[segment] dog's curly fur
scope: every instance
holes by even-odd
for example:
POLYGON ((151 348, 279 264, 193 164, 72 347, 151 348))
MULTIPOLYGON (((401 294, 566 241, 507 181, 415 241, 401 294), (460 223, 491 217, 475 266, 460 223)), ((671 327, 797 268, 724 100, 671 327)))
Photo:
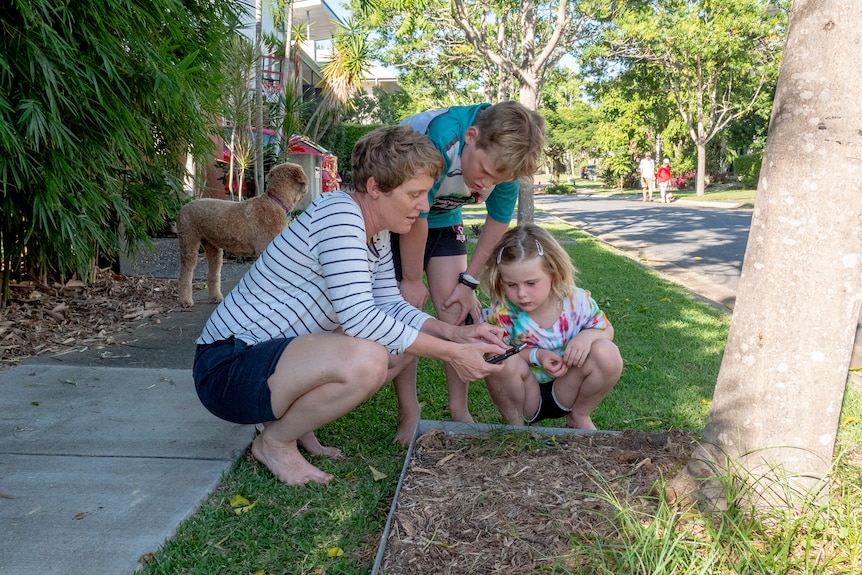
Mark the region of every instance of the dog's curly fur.
POLYGON ((308 178, 300 166, 292 163, 283 163, 272 168, 268 174, 265 194, 240 202, 208 198, 194 200, 185 205, 178 214, 176 221, 180 252, 179 301, 182 307, 193 307, 192 286, 194 271, 198 260, 199 248, 203 244, 208 266, 207 283, 211 301, 216 304, 224 299, 220 288, 223 249, 242 257, 258 257, 266 247, 288 224, 288 214, 285 209, 291 211, 305 195, 308 187, 308 178), (277 198, 284 206, 280 205, 273 197, 277 198))

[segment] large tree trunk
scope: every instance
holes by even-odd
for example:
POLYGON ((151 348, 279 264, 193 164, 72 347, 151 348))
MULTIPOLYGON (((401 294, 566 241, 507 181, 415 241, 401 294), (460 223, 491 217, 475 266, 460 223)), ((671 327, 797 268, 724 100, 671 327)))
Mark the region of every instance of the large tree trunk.
MULTIPOLYGON (((519 191, 517 221, 519 225, 534 223, 534 185, 532 176, 522 180, 519 191)), ((537 80, 532 82, 522 81, 519 94, 520 99, 520 103, 530 110, 538 110, 538 99, 537 80)), ((533 74, 531 78, 536 77, 533 74)))
MULTIPOLYGON (((757 506, 798 507, 807 496, 824 497, 823 485, 830 468, 862 294, 862 108, 858 103, 862 88, 857 59, 862 40, 862 13, 856 0, 795 0, 773 110, 752 222, 730 332, 704 434, 704 444, 670 487, 685 487, 685 479, 714 477, 716 470, 740 480, 749 490, 741 498, 757 506)), ((727 493, 718 481, 707 481, 700 492, 716 502, 727 493)))

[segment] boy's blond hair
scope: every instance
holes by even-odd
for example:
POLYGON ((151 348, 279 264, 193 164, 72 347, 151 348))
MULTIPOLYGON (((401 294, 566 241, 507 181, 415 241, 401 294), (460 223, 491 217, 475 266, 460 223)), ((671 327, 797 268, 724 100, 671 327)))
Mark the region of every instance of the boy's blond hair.
POLYGON ((506 302, 505 289, 499 270, 500 266, 534 258, 541 258, 543 269, 551 276, 551 292, 562 301, 570 295, 575 286, 575 276, 577 272, 568 254, 556 240, 544 229, 533 224, 523 224, 508 230, 499 241, 490 255, 483 270, 481 278, 483 288, 490 297, 492 302, 506 302))
POLYGON ((511 175, 512 181, 527 177, 532 177, 537 171, 545 141, 545 125, 544 118, 536 112, 532 111, 515 101, 504 101, 479 111, 473 124, 479 131, 475 146, 488 154, 495 163, 497 171, 511 175))
POLYGON ((389 126, 376 129, 364 135, 356 143, 351 154, 352 186, 356 192, 366 192, 366 182, 373 176, 382 192, 389 192, 417 175, 426 174, 436 181, 444 170, 444 161, 442 155, 425 135, 419 133, 409 126, 389 126))

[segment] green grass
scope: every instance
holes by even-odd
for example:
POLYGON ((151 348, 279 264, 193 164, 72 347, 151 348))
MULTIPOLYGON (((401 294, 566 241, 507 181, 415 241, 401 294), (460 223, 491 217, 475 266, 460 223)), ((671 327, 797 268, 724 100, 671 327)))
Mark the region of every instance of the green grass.
MULTIPOLYGON (((330 484, 293 488, 284 486, 261 466, 240 458, 212 496, 143 567, 143 574, 367 574, 372 566, 406 451, 392 442, 396 427, 396 402, 392 385, 387 385, 370 399, 317 433, 323 443, 343 448, 344 459, 310 458, 314 464, 336 477, 330 484), (236 513, 228 502, 237 494, 256 504, 246 513, 236 513)), ((789 517, 767 527, 740 513, 711 517, 661 504, 655 515, 646 517, 626 502, 618 502, 612 533, 606 538, 572 540, 572 556, 558 573, 862 573, 862 531, 857 509, 862 506, 862 484, 857 451, 862 439, 862 395, 853 387, 847 393, 838 443, 849 451, 838 459, 834 494, 827 507, 808 510, 808 515, 789 517), (822 550, 817 568, 805 548, 822 550), (776 570, 757 571, 756 565, 776 565, 776 570), (730 553, 737 562, 721 559, 722 553, 730 553), (758 558, 746 568, 749 553, 758 558)), ((579 270, 578 284, 590 290, 615 327, 615 338, 625 362, 622 378, 592 416, 601 429, 658 431, 676 428, 697 432, 704 426, 729 328, 729 315, 579 231, 559 223, 546 227, 563 242, 579 270)), ((424 419, 448 419, 446 387, 440 362, 420 360, 418 390, 424 419)), ((497 423, 501 420, 480 381, 470 387, 470 408, 477 422, 497 423)), ((465 210, 466 223, 482 223, 483 210, 465 210)), ((547 426, 562 425, 562 420, 549 420, 547 426)))

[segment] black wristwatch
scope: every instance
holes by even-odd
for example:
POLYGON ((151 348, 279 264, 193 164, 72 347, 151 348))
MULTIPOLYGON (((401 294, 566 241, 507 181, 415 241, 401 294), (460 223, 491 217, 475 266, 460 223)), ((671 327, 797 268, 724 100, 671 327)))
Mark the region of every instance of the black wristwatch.
POLYGON ((470 275, 465 272, 459 274, 458 279, 459 283, 471 288, 472 290, 476 290, 479 287, 480 281, 474 277, 470 275))

